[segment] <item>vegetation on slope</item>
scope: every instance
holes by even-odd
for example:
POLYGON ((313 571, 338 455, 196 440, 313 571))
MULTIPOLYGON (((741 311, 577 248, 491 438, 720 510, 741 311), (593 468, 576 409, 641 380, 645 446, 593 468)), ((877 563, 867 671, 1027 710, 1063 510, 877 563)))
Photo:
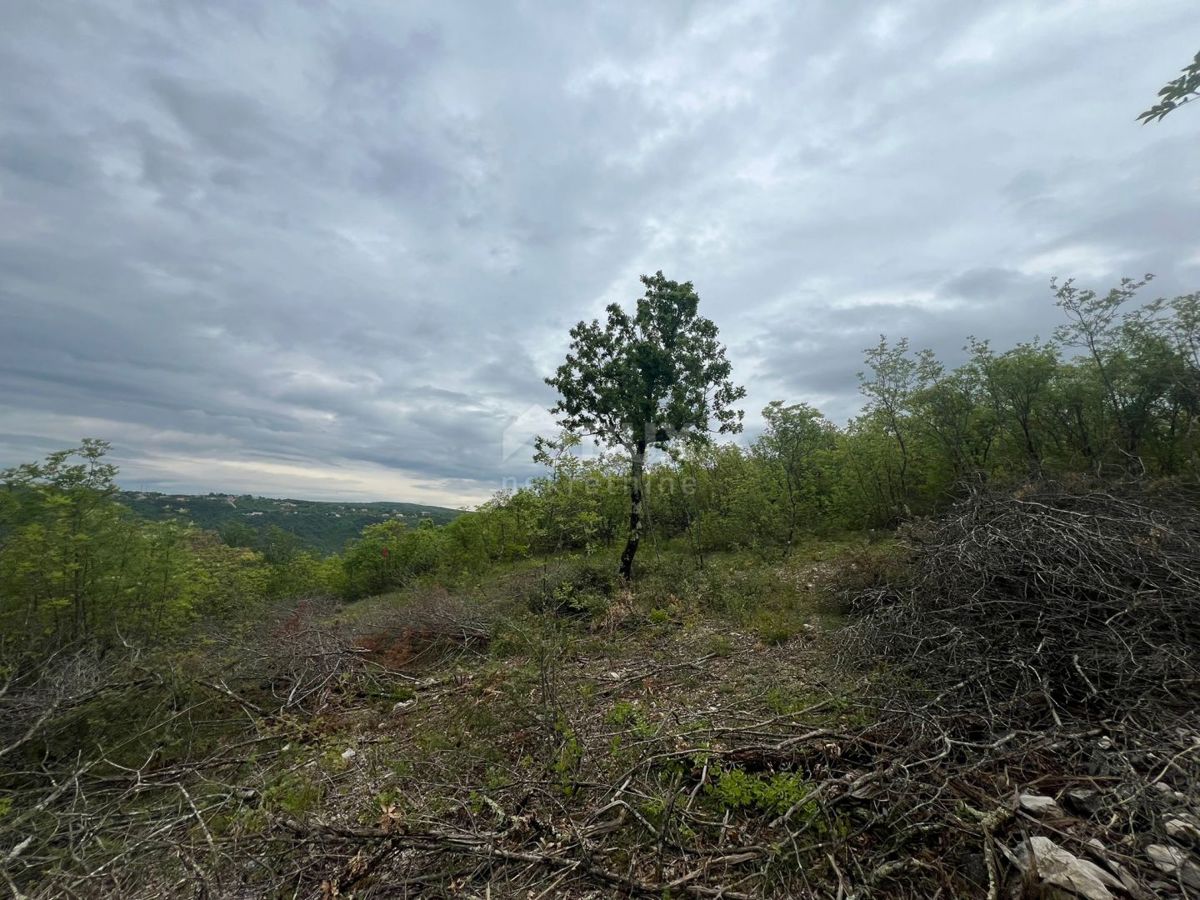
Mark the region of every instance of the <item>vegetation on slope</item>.
POLYGON ((302 549, 327 554, 338 553, 367 526, 398 519, 414 527, 426 519, 437 525, 445 524, 460 514, 459 510, 419 504, 388 502, 336 502, 280 499, 242 495, 237 496, 221 494, 193 495, 137 491, 120 491, 115 498, 140 517, 154 521, 177 521, 219 533, 226 544, 277 553, 302 549))
POLYGON ((14 894, 29 896, 549 896, 894 897, 1043 895, 1058 889, 1089 897, 1185 896, 1198 888, 1200 675, 1195 628, 1200 569, 1194 492, 1200 463, 1200 294, 1133 307, 1141 283, 1127 282, 1108 294, 1056 287, 1067 323, 1054 340, 997 353, 977 340, 958 368, 884 340, 866 352, 863 414, 841 429, 804 404, 768 406, 766 433, 748 447, 707 442, 678 446, 641 472, 640 545, 631 580, 619 577, 630 512, 630 458, 620 450, 584 460, 570 432, 539 443, 546 475, 445 524, 372 523, 339 555, 233 547, 192 524, 141 520, 115 501, 114 473, 98 441, 4 473, 0 507, 0 872, 14 894))

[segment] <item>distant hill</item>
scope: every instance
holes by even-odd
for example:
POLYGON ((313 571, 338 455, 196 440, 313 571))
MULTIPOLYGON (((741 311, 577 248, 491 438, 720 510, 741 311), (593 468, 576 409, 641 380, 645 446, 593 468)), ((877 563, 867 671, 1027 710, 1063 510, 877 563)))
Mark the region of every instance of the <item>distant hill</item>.
POLYGON ((215 494, 193 495, 135 491, 122 491, 117 499, 141 517, 159 521, 172 519, 191 522, 199 527, 221 532, 231 544, 253 545, 255 537, 274 525, 294 535, 304 547, 327 554, 341 551, 347 541, 356 537, 365 526, 397 518, 414 527, 425 518, 444 525, 459 515, 460 511, 442 507, 396 502, 329 502, 215 494))

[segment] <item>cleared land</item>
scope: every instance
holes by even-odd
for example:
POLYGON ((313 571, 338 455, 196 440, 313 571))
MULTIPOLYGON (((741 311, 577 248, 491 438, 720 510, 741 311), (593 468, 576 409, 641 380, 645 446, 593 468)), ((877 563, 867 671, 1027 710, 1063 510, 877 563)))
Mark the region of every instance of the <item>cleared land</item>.
MULTIPOLYGON (((884 648, 872 659, 878 612, 914 585, 913 545, 850 539, 809 543, 785 559, 715 554, 700 569, 689 555, 656 553, 631 591, 612 581, 610 558, 564 558, 514 566, 450 585, 429 582, 346 606, 315 600, 280 605, 270 619, 237 634, 212 634, 192 668, 139 687, 139 715, 156 724, 150 750, 136 736, 61 788, 54 816, 14 805, 7 824, 37 823, 44 833, 29 854, 62 854, 43 890, 144 897, 164 895, 370 897, 995 897, 1069 889, 1088 898, 1185 895, 1196 889, 1183 847, 1194 839, 1199 736, 1194 708, 1142 710, 1115 701, 1090 714, 1048 681, 1045 694, 1001 680, 1004 696, 978 696, 1003 664, 974 645, 980 673, 951 684, 941 678, 957 664, 953 652, 906 660, 884 648), (160 725, 169 706, 182 725, 168 735, 160 725), (161 708, 146 711, 146 693, 160 698, 161 708)), ((1192 690, 1193 669, 1180 665, 1173 690, 1192 690)), ((134 702, 116 685, 112 703, 134 702)), ((1194 574, 1195 558, 1184 555, 1186 578, 1194 574)), ((984 532, 969 528, 964 547, 984 532)))

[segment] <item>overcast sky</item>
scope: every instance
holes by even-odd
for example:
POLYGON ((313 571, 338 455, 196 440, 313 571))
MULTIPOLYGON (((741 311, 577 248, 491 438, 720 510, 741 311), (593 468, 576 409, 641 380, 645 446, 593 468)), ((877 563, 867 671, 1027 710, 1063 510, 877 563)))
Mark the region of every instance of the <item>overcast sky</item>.
POLYGON ((90 435, 112 440, 125 485, 150 489, 472 503, 532 469, 525 441, 554 399, 542 380, 563 357, 570 325, 639 295, 638 274, 657 270, 697 285, 702 311, 717 322, 747 396, 748 423, 770 399, 813 402, 841 422, 856 410, 861 351, 883 332, 954 357, 969 333, 1003 346, 1051 331, 1058 317, 1046 284, 1056 273, 1102 289, 1122 274, 1156 273, 1155 294, 1200 290, 1200 103, 1145 127, 1134 119, 1200 47, 1200 13, 1194 0, 1109 2, 609 2, 39 2, 0 0, 0 466, 26 461, 90 435))

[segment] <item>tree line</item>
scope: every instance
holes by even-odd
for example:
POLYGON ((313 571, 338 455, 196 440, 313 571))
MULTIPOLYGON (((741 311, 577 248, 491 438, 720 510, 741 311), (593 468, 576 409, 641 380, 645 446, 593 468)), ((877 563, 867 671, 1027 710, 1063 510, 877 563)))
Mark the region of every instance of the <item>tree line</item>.
POLYGON ((968 339, 966 361, 952 368, 930 351, 884 338, 864 352, 862 413, 840 426, 806 403, 771 402, 763 411, 764 431, 746 445, 719 438, 740 429, 739 398, 714 324, 698 315, 695 290, 657 275, 645 279, 646 293, 631 316, 611 306, 607 323, 580 324, 573 332, 573 351, 551 382, 560 388, 562 433, 538 439, 536 453, 546 472, 524 488, 503 492, 446 525, 410 527, 396 520, 369 526, 339 554, 323 558, 289 547, 231 547, 216 534, 177 523, 144 521, 116 502, 115 467, 105 461, 106 444, 95 440, 0 474, 0 656, 82 640, 148 640, 184 630, 197 620, 246 617, 275 599, 313 592, 353 599, 387 591, 424 576, 452 578, 531 558, 559 554, 612 556, 622 575, 633 573, 633 551, 688 553, 701 566, 710 553, 737 550, 780 556, 810 535, 889 528, 908 518, 931 514, 982 485, 1071 478, 1196 480, 1200 465, 1200 293, 1140 303, 1149 279, 1126 280, 1104 294, 1067 282, 1052 285, 1063 323, 1052 338, 997 351, 985 339, 968 339), (578 452, 589 435, 603 443, 597 456, 578 452))
POLYGON ((676 322, 677 330, 700 329, 710 365, 684 369, 643 342, 666 344, 661 324, 631 332, 623 312, 609 308, 609 326, 581 323, 573 332, 572 352, 551 383, 563 390, 562 433, 537 441, 537 457, 547 472, 522 489, 507 491, 444 527, 408 530, 395 523, 371 527, 344 555, 341 579, 347 596, 364 596, 428 572, 479 572, 497 563, 560 553, 603 554, 620 550, 619 571, 629 570, 629 546, 690 553, 701 566, 708 553, 737 550, 782 555, 807 536, 893 527, 907 518, 932 514, 983 485, 1013 486, 1043 479, 1158 479, 1194 482, 1200 472, 1200 293, 1139 303, 1150 278, 1126 280, 1103 294, 1068 281, 1052 284, 1052 298, 1062 312, 1062 324, 1048 341, 1031 340, 1001 351, 979 338, 967 339, 965 363, 950 367, 931 351, 883 338, 864 353, 862 412, 841 427, 808 404, 774 401, 763 410, 765 430, 747 445, 717 440, 705 426, 736 432, 740 420, 731 404, 739 398, 712 323, 697 320, 694 288, 651 276, 637 314, 646 322, 676 322), (598 456, 578 453, 588 434, 606 447, 598 456), (713 395, 713 386, 725 392, 720 402, 707 408, 695 398, 713 395), (679 415, 670 404, 690 391, 693 402, 679 415), (623 384, 611 373, 633 366, 623 384), (705 409, 721 409, 722 417, 705 418, 705 409))
MULTIPOLYGON (((1051 341, 1031 340, 999 352, 984 339, 967 338, 965 363, 950 367, 930 350, 914 350, 907 339, 881 340, 867 350, 860 378, 863 412, 841 427, 808 404, 775 401, 763 409, 765 431, 747 446, 714 441, 704 429, 703 406, 691 406, 691 429, 664 430, 659 423, 685 421, 655 411, 653 398, 622 402, 636 410, 615 434, 596 427, 596 393, 576 352, 552 382, 563 390, 564 434, 539 443, 539 457, 550 473, 525 489, 500 495, 449 530, 498 557, 569 550, 590 552, 609 546, 625 532, 702 552, 726 549, 787 550, 805 533, 891 527, 908 517, 933 513, 981 484, 1070 477, 1195 479, 1199 470, 1197 417, 1200 413, 1200 293, 1138 303, 1150 275, 1102 293, 1067 282, 1052 284, 1052 295, 1064 318, 1051 341), (575 456, 584 429, 610 447, 596 459, 575 456), (645 436, 687 438, 657 443, 665 451, 654 464, 641 465, 645 436), (580 403, 579 382, 591 391, 590 406, 580 403), (631 487, 635 518, 625 525, 631 487), (652 424, 641 431, 637 412, 652 424)), ((733 401, 742 395, 729 381, 723 352, 714 352, 715 378, 698 377, 689 389, 716 387, 733 401)), ((661 281, 648 279, 647 301, 661 300, 661 281)), ((735 431, 737 421, 725 405, 721 428, 735 431)), ((572 333, 578 346, 583 324, 572 333)))

